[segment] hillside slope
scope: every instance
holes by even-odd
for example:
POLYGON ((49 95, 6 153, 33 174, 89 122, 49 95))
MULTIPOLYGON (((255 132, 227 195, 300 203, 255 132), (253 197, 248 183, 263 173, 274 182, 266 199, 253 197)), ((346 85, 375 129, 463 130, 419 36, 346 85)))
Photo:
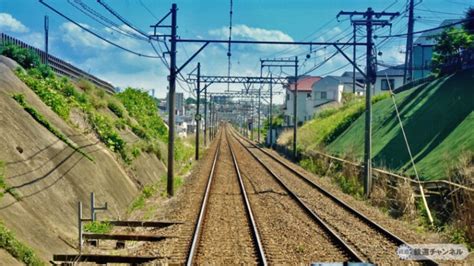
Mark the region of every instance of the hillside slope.
MULTIPOLYGON (((5 181, 12 193, 5 192, 0 199, 0 219, 4 225, 14 233, 17 239, 33 248, 43 261, 50 261, 53 252, 73 252, 77 241, 77 203, 80 199, 85 203, 84 212, 88 217, 89 209, 89 192, 95 192, 98 203, 108 202, 110 210, 104 216, 122 217, 130 204, 139 194, 144 185, 158 182, 165 173, 164 165, 157 155, 157 148, 143 147, 151 152, 140 152, 132 151, 134 158, 128 164, 96 135, 86 123, 82 113, 75 109, 71 110, 70 118, 66 120, 61 117, 42 101, 38 95, 25 85, 6 64, 0 63, 0 161, 5 167, 5 181), (46 119, 50 124, 61 132, 78 149, 74 149, 33 118, 11 95, 23 94, 25 101, 46 119), (84 156, 81 152, 88 155, 92 160, 84 156)), ((126 127, 119 132, 125 140, 127 134, 129 141, 141 139, 126 127)), ((96 111, 112 119, 115 114, 105 108, 96 111)), ((0 265, 7 265, 11 263, 10 259, 0 255, 0 265)))
MULTIPOLYGON (((468 70, 438 79, 428 84, 396 94, 396 100, 411 149, 420 174, 425 179, 439 179, 446 178, 447 169, 459 155, 467 151, 474 151, 474 91, 470 85, 474 79, 474 70, 468 70)), ((376 167, 382 167, 408 174, 414 173, 409 162, 409 157, 401 131, 395 113, 392 99, 386 99, 375 104, 373 108, 373 162, 376 167)), ((337 138, 326 147, 327 151, 335 155, 354 157, 361 160, 363 156, 364 140, 364 129, 365 117, 362 115, 346 130, 337 138)))

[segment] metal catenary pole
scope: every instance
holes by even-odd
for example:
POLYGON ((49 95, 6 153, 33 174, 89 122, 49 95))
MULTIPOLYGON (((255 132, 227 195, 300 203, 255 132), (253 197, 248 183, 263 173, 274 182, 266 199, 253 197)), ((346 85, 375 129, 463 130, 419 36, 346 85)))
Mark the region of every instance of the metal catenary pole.
MULTIPOLYGON (((266 134, 270 134, 269 139, 270 144, 270 148, 274 147, 273 146, 273 138, 272 131, 273 115, 272 111, 273 107, 272 103, 273 93, 272 83, 270 82, 269 86, 270 94, 270 100, 269 107, 270 105, 269 114, 269 132, 266 134)), ((270 74, 270 77, 272 77, 272 74, 270 74)))
MULTIPOLYGON (((258 133, 257 135, 258 141, 260 144, 261 138, 260 140, 261 123, 260 118, 261 120, 261 90, 263 85, 262 84, 259 86, 258 95, 258 113, 257 117, 258 121, 258 133)), ((262 76, 262 72, 263 68, 261 65, 260 74, 260 79, 262 76)))
POLYGON ((198 63, 197 66, 197 92, 197 101, 195 119, 196 123, 195 144, 195 159, 198 160, 199 160, 199 145, 200 139, 199 141, 200 121, 200 91, 201 93, 200 84, 200 63, 198 63))
POLYGON ((372 117, 371 94, 371 77, 373 77, 372 60, 372 21, 373 11, 369 8, 367 15, 367 22, 366 26, 367 36, 367 47, 366 51, 367 55, 366 57, 367 73, 368 78, 366 80, 366 101, 365 124, 365 136, 364 159, 364 188, 365 196, 368 198, 370 195, 372 180, 372 167, 371 154, 372 132, 371 123, 372 117))
POLYGON ((50 17, 46 16, 44 18, 44 22, 45 40, 45 50, 46 56, 44 64, 45 63, 48 67, 49 63, 49 18, 50 17))
POLYGON ((208 105, 207 90, 207 86, 205 86, 204 91, 204 130, 203 128, 204 134, 204 146, 207 147, 207 115, 208 105))
MULTIPOLYGON (((353 84, 353 94, 356 94, 356 66, 355 68, 356 60, 356 47, 354 44, 353 49, 353 84)), ((356 32, 357 26, 355 23, 353 26, 353 42, 355 45, 356 41, 356 32)))
POLYGON ((294 110, 293 119, 294 123, 293 128, 293 157, 296 161, 297 157, 297 122, 298 124, 297 117, 297 100, 298 80, 298 57, 296 56, 294 61, 295 63, 295 76, 294 91, 294 95, 293 112, 294 110))
POLYGON ((171 14, 171 27, 170 62, 169 91, 169 119, 168 123, 169 127, 168 157, 167 189, 168 196, 174 196, 174 186, 173 188, 174 180, 174 149, 175 127, 175 105, 176 83, 176 51, 177 29, 177 5, 172 3, 171 14))
POLYGON ((409 5, 408 25, 408 29, 406 45, 405 61, 404 74, 404 84, 412 80, 413 70, 413 66, 412 62, 413 58, 413 42, 414 20, 414 0, 410 0, 409 5))

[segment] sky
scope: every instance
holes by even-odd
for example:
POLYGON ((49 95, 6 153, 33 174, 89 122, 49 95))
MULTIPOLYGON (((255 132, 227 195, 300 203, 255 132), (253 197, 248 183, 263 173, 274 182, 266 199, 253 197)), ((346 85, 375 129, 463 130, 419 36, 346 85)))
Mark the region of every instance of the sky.
MULTIPOLYGON (((129 86, 146 90, 155 89, 155 97, 164 97, 167 91, 169 71, 162 60, 155 58, 143 58, 119 49, 95 37, 48 9, 36 0, 0 0, 0 31, 20 39, 39 48, 44 49, 44 37, 43 20, 45 15, 49 15, 49 50, 51 54, 63 59, 84 70, 121 88, 129 86)), ((352 36, 352 27, 348 17, 335 18, 339 11, 364 11, 371 6, 375 11, 399 12, 403 14, 392 21, 393 26, 377 29, 374 34, 382 36, 390 33, 407 33, 406 0, 233 0, 233 21, 232 38, 242 40, 315 41, 349 41, 352 36)), ((230 0, 102 0, 133 26, 145 33, 151 33, 150 25, 155 23, 168 12, 173 2, 178 4, 178 35, 182 38, 207 39, 228 39, 230 0)), ((339 55, 329 58, 335 52, 333 47, 305 47, 270 45, 232 45, 231 75, 259 76, 260 72, 259 58, 299 56, 300 62, 299 73, 305 73, 326 61, 323 65, 308 74, 317 76, 338 75, 347 70, 352 70, 343 56, 339 55)), ((111 41, 138 53, 157 56, 153 47, 138 34, 117 19, 95 0, 43 0, 84 27, 111 41)), ((438 26, 443 20, 461 18, 468 7, 474 5, 474 0, 417 0, 415 10, 415 31, 438 26)), ((227 75, 227 45, 211 44, 192 61, 182 72, 185 79, 200 61, 203 75, 227 75)), ((376 39, 377 51, 383 53, 377 59, 389 65, 401 64, 404 60, 405 38, 391 38, 382 42, 376 39)), ((177 48, 178 67, 199 48, 199 44, 180 44, 177 48)), ((293 70, 289 68, 272 68, 272 75, 292 75, 293 70)), ((178 91, 189 95, 194 86, 179 81, 178 91)), ((223 91, 226 85, 212 85, 209 91, 223 91)), ((357 35, 362 39, 366 30, 359 29, 357 35)), ((164 49, 164 44, 155 43, 156 50, 164 49)), ((363 48, 359 48, 356 54, 363 55, 363 48)), ((234 85, 233 89, 242 89, 243 85, 234 85)), ((357 62, 364 68, 364 58, 357 62)), ((351 47, 345 52, 352 54, 351 47)), ((265 70, 264 75, 270 74, 265 70)))

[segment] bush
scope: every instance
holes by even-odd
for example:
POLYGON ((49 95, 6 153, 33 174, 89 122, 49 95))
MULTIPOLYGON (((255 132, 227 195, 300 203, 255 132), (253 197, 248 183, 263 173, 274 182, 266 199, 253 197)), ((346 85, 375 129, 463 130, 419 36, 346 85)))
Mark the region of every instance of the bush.
POLYGON ((27 265, 37 266, 41 265, 45 265, 37 256, 32 249, 28 247, 16 239, 13 233, 9 230, 0 222, 0 248, 5 250, 15 258, 27 265))
POLYGON ((125 110, 118 102, 113 100, 109 100, 107 106, 117 117, 122 118, 124 117, 124 114, 125 110))
POLYGON ((24 73, 20 71, 17 71, 17 76, 31 89, 40 97, 42 101, 52 109, 58 115, 66 121, 69 117, 70 111, 70 107, 66 98, 63 94, 63 89, 64 83, 57 80, 54 76, 49 78, 44 78, 41 74, 37 69, 31 69, 28 73, 24 73))
POLYGON ((154 99, 145 92, 132 88, 128 88, 116 95, 123 104, 129 115, 135 119, 141 127, 141 129, 135 128, 136 132, 143 130, 144 132, 139 133, 141 138, 158 138, 165 141, 167 138, 167 130, 165 124, 159 116, 157 107, 154 99))
POLYGON ((113 122, 107 117, 103 115, 96 113, 90 113, 89 116, 90 122, 93 128, 102 142, 113 151, 119 153, 127 163, 129 159, 125 151, 125 147, 126 143, 119 135, 115 130, 113 122))
POLYGON ((2 43, 0 47, 0 53, 3 55, 12 59, 22 66, 23 68, 28 69, 40 66, 41 62, 39 56, 32 50, 20 47, 15 44, 11 43, 2 43))

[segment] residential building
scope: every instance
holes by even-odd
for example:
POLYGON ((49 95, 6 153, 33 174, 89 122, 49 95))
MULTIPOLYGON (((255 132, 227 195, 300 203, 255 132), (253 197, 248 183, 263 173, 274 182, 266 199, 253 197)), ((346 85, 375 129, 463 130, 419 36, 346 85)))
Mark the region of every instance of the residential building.
POLYGON ((376 81, 372 90, 375 95, 384 92, 389 91, 389 88, 393 90, 403 85, 404 65, 401 65, 393 67, 387 68, 383 70, 377 71, 376 76, 376 81))
MULTIPOLYGON (((431 66, 433 53, 433 49, 436 43, 435 37, 441 33, 445 28, 440 28, 434 30, 425 32, 421 35, 414 41, 413 48, 413 80, 419 79, 431 75, 431 66)), ((443 26, 454 23, 460 21, 451 19, 449 20, 444 20, 439 26, 443 26)), ((461 24, 453 26, 456 27, 461 27, 461 24)))
MULTIPOLYGON (((175 96, 175 105, 176 115, 183 115, 185 114, 184 103, 184 94, 179 92, 177 92, 175 96)), ((167 93, 166 100, 166 104, 167 110, 169 113, 168 97, 169 97, 167 93)))
MULTIPOLYGON (((306 121, 311 119, 313 115, 313 110, 312 89, 313 85, 321 80, 321 77, 306 76, 304 77, 300 77, 297 82, 297 111, 296 115, 298 124, 302 124, 306 121)), ((294 94, 295 86, 294 81, 286 87, 286 91, 284 109, 285 124, 289 126, 293 125, 294 109, 294 94)))
POLYGON ((334 102, 339 103, 342 101, 342 93, 344 90, 348 90, 352 91, 352 81, 351 79, 350 84, 345 82, 350 78, 332 76, 327 76, 323 78, 318 82, 313 84, 312 89, 313 98, 312 107, 314 113, 314 109, 317 109, 326 104, 334 102))
MULTIPOLYGON (((359 72, 355 72, 355 81, 356 79, 355 90, 355 94, 360 96, 365 94, 365 80, 364 76, 360 73, 359 72)), ((344 88, 344 92, 352 92, 354 91, 353 84, 353 74, 354 72, 350 71, 346 71, 340 76, 345 79, 344 81, 345 85, 344 88), (347 82, 347 78, 351 79, 350 80, 350 90, 349 90, 347 82)))

